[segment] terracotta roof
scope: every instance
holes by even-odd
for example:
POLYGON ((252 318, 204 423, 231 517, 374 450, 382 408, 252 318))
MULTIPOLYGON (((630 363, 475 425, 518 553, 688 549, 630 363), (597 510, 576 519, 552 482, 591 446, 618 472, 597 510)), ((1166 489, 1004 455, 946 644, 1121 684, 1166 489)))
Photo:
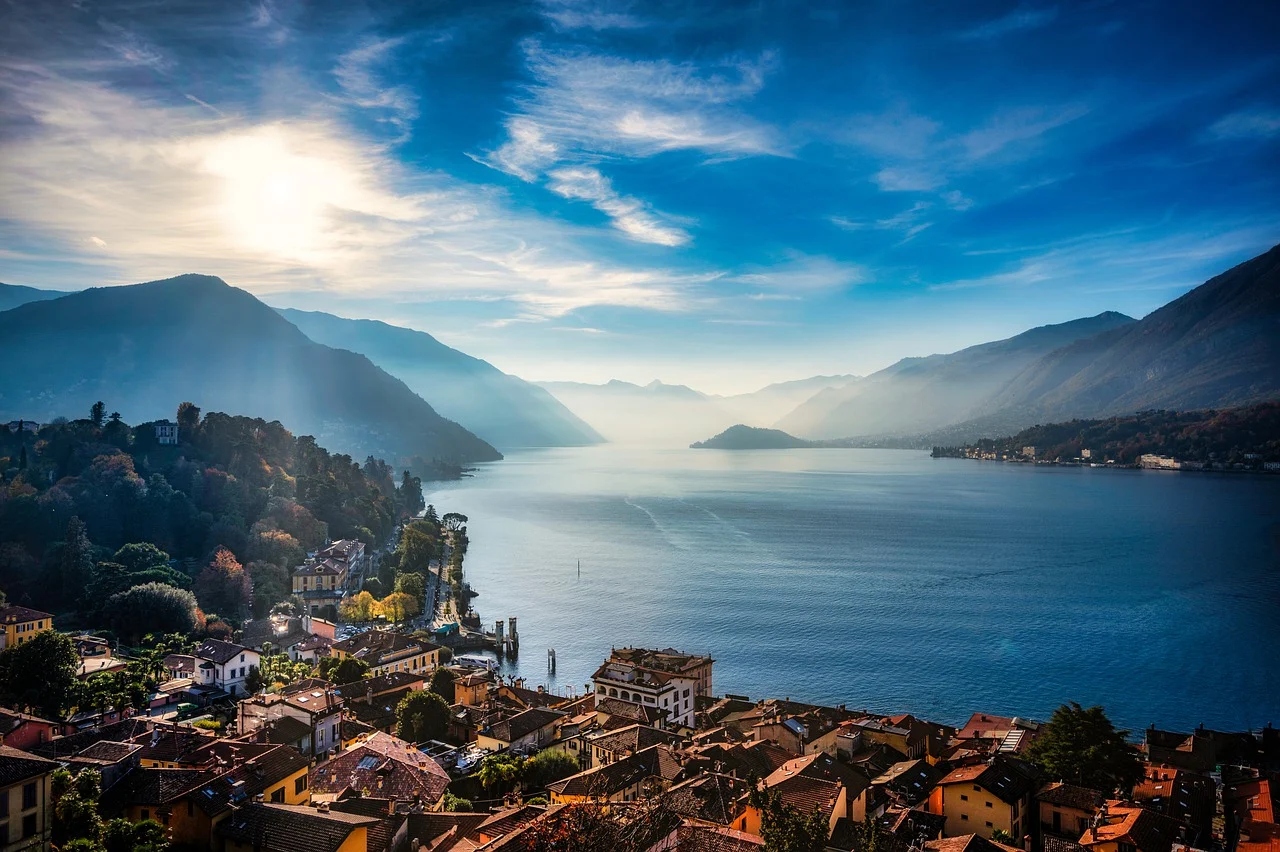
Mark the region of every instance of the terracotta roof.
POLYGON ((246 749, 263 749, 250 759, 245 760, 217 777, 190 795, 196 806, 210 815, 220 814, 234 805, 251 801, 253 796, 307 768, 311 762, 297 750, 287 745, 276 745, 236 744, 246 749))
POLYGON ((998 797, 1005 802, 1011 804, 1033 790, 1035 785, 1035 771, 1030 765, 1006 756, 997 756, 987 763, 963 767, 953 771, 941 780, 938 784, 971 783, 978 784, 998 797))
POLYGON ((549 785, 548 790, 563 796, 600 797, 606 798, 631 787, 647 778, 659 778, 669 782, 681 779, 684 769, 681 759, 674 750, 666 746, 655 746, 615 762, 590 769, 549 785))
POLYGON ((593 748, 599 748, 616 754, 637 752, 656 745, 665 745, 678 746, 683 739, 677 734, 646 726, 633 724, 593 738, 589 741, 593 748))
POLYGON ((205 732, 199 729, 184 726, 175 728, 157 727, 152 736, 141 739, 142 750, 138 753, 140 759, 161 762, 178 762, 192 752, 208 744, 215 736, 210 732, 205 732))
POLYGON ((58 763, 11 747, 0 745, 0 786, 5 787, 46 774, 58 768, 58 763))
POLYGON ((431 758, 411 744, 385 733, 375 732, 330 760, 315 767, 311 772, 311 789, 313 793, 341 794, 349 790, 367 795, 387 798, 402 802, 420 800, 432 805, 441 798, 450 780, 446 772, 431 758))
POLYGON ((638 704, 613 698, 602 698, 597 696, 595 704, 595 711, 612 717, 621 717, 625 719, 644 724, 650 724, 663 718, 666 714, 657 707, 638 704))
POLYGON ((58 723, 35 716, 31 714, 6 708, 0 707, 0 735, 6 735, 11 733, 26 724, 47 725, 57 726, 58 723))
POLYGON ((694 823, 687 823, 677 827, 667 836, 649 848, 646 852, 760 852, 764 847, 764 841, 758 837, 728 827, 706 825, 694 823))
POLYGON ((376 696, 384 693, 411 688, 421 688, 427 683, 423 675, 404 672, 388 672, 383 674, 367 678, 347 684, 335 686, 335 691, 350 703, 355 700, 366 698, 371 693, 376 696))
POLYGON ((164 659, 164 664, 167 670, 172 671, 177 671, 190 674, 194 674, 195 668, 195 658, 193 655, 179 654, 169 654, 164 659))
POLYGON ((533 822, 544 814, 546 809, 542 807, 533 805, 524 805, 516 807, 505 809, 491 815, 474 829, 481 839, 495 839, 512 833, 533 822))
POLYGON ((332 811, 323 813, 312 807, 277 804, 251 803, 240 808, 218 825, 218 832, 222 837, 240 842, 255 849, 273 852, 336 852, 355 830, 362 827, 367 829, 378 824, 379 819, 332 811))
POLYGON ((1103 803, 1103 795, 1098 791, 1083 787, 1060 782, 1054 782, 1045 785, 1038 792, 1036 797, 1038 801, 1063 807, 1068 807, 1090 812, 1095 810, 1103 803))
POLYGON ((1170 852, 1172 845, 1178 838, 1179 824, 1174 820, 1144 808, 1115 807, 1110 809, 1106 821, 1097 827, 1096 834, 1092 829, 1085 832, 1077 842, 1087 848, 1099 843, 1126 842, 1132 845, 1140 852, 1170 852))
POLYGON ((502 721, 497 722, 488 728, 487 735, 501 742, 513 743, 545 727, 552 725, 557 721, 564 718, 564 714, 557 711, 543 708, 530 708, 502 721))
POLYGON ((672 786, 663 797, 670 808, 682 816, 724 825, 730 824, 742 813, 738 800, 749 791, 749 785, 745 779, 723 774, 706 772, 672 786))
POLYGON ((955 837, 949 837, 925 842, 925 849, 929 852, 1024 852, 1021 848, 996 842, 975 834, 955 837))
POLYGON ((830 814, 838 799, 841 788, 845 789, 850 800, 856 798, 870 783, 865 776, 824 753, 817 753, 788 761, 764 779, 763 784, 770 790, 778 793, 783 802, 803 813, 820 810, 825 814, 830 814))
POLYGON ((370 630, 333 644, 332 649, 365 661, 372 667, 380 665, 384 659, 397 658, 415 653, 420 653, 438 650, 439 646, 413 636, 381 630, 370 630))
POLYGON ((102 811, 114 814, 129 805, 142 805, 155 806, 168 804, 179 799, 217 778, 217 773, 199 769, 135 768, 120 781, 102 794, 102 811))
POLYGON ((492 815, 487 813, 470 813, 437 812, 420 814, 412 813, 408 816, 407 836, 411 844, 414 839, 420 840, 422 849, 429 849, 433 852, 447 852, 456 848, 470 850, 480 845, 479 836, 475 830, 492 815))
POLYGON ((52 620, 54 616, 49 613, 17 605, 7 605, 0 609, 0 624, 11 625, 46 619, 52 620))
POLYGON ((110 741, 100 741, 80 751, 74 758, 78 761, 92 761, 106 763, 116 763, 132 756, 141 750, 142 746, 135 744, 110 741))
POLYGON ((71 757, 99 741, 129 742, 140 736, 149 736, 155 724, 144 717, 135 717, 62 737, 55 737, 47 742, 32 746, 30 751, 43 757, 54 759, 71 757))
POLYGON ((345 566, 340 565, 328 559, 319 562, 301 565, 295 568, 292 573, 294 577, 317 576, 339 576, 346 570, 345 566))

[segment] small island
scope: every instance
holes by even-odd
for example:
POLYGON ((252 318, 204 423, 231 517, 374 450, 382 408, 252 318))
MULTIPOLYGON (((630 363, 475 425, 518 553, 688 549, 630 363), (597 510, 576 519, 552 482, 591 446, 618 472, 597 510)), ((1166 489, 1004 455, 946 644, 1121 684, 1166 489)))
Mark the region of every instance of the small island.
POLYGON ((810 448, 825 446, 824 442, 813 442, 798 438, 780 430, 754 427, 739 424, 731 427, 711 438, 691 444, 692 449, 746 450, 810 448))

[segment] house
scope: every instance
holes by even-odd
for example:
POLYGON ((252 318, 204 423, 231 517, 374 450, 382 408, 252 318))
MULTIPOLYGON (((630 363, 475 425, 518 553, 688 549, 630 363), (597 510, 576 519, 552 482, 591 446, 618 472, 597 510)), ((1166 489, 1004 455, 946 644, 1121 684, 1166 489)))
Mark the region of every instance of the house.
POLYGON ((334 691, 344 699, 348 721, 357 721, 373 730, 394 733, 396 725, 396 708, 401 700, 412 691, 424 689, 427 683, 422 676, 403 672, 393 672, 335 687, 334 691))
POLYGON ((927 755, 933 727, 908 715, 894 717, 852 720, 842 723, 836 753, 851 755, 870 745, 880 744, 889 746, 908 759, 922 758, 927 755))
POLYGON ((1036 799, 1041 835, 1074 840, 1087 830, 1091 821, 1103 803, 1103 796, 1099 791, 1062 782, 1054 782, 1042 786, 1036 794, 1036 799))
POLYGON ((925 759, 919 759, 897 762, 871 780, 871 784, 874 789, 883 793, 885 798, 891 799, 908 806, 916 805, 927 798, 928 794, 938 779, 938 773, 925 759))
POLYGON ((770 740, 777 743, 787 750, 800 755, 823 753, 834 756, 837 752, 837 739, 841 728, 835 719, 816 710, 796 715, 768 717, 754 725, 754 740, 770 740))
POLYGON ((382 732, 376 732, 353 744, 346 750, 311 770, 310 781, 312 797, 330 801, 353 794, 392 800, 399 809, 419 806, 431 809, 441 799, 451 779, 433 759, 408 742, 382 732))
POLYGON ((288 651, 290 658, 297 662, 306 662, 314 665, 318 664, 321 658, 329 656, 335 640, 331 638, 319 635, 313 635, 290 647, 288 651))
POLYGON ((194 681, 196 673, 196 659, 193 655, 185 654, 169 654, 164 659, 163 664, 168 674, 169 678, 174 680, 189 679, 194 681))
POLYGON ((307 852, 370 852, 378 848, 370 842, 370 831, 382 822, 379 818, 335 811, 328 808, 252 802, 238 808, 217 826, 217 834, 223 840, 225 852, 297 852, 300 840, 304 839, 307 852))
POLYGON ((453 683, 455 703, 473 707, 482 705, 488 700, 490 688, 493 682, 493 676, 489 671, 460 673, 456 675, 453 683))
POLYGON ((179 441, 177 424, 167 420, 161 420, 153 422, 154 429, 157 442, 161 445, 177 445, 179 441))
POLYGON ((334 639, 334 627, 332 623, 309 615, 299 616, 272 615, 266 618, 252 620, 245 623, 241 631, 240 642, 244 645, 264 653, 284 654, 296 661, 300 658, 295 651, 298 645, 313 639, 334 639))
POLYGON ((27 749, 34 745, 46 742, 59 733, 60 724, 30 714, 5 708, 0 708, 0 744, 19 749, 27 749))
POLYGON ((928 811, 946 817, 946 836, 955 837, 976 833, 988 839, 998 829, 1015 838, 1021 838, 1031 834, 1032 821, 1038 818, 1033 808, 1034 794, 1038 788, 1036 772, 1028 763, 1006 755, 996 755, 985 763, 960 767, 941 779, 930 795, 928 811))
POLYGON ((8 604, 0 608, 0 650, 17 645, 29 640, 40 631, 53 628, 53 615, 48 613, 22 606, 8 604))
POLYGON ((316 552, 315 558, 320 561, 329 560, 340 566, 347 577, 360 573, 363 568, 365 557, 365 546, 362 541, 351 539, 341 539, 328 545, 316 552))
POLYGON ((440 647, 410 635, 380 630, 370 630, 333 644, 330 649, 331 655, 339 659, 354 658, 362 660, 369 665, 371 673, 375 675, 397 672, 430 675, 439 664, 440 647))
POLYGON ((564 804, 593 801, 624 802, 637 801, 663 791, 672 784, 686 779, 685 759, 675 749, 659 745, 634 754, 616 762, 590 769, 551 784, 548 788, 552 804, 564 804))
POLYGON ((216 737, 212 732, 173 723, 169 725, 156 725, 150 733, 136 737, 131 741, 139 743, 142 747, 138 754, 139 766, 147 768, 177 768, 184 765, 189 755, 210 743, 216 737))
POLYGON ((734 776, 711 772, 704 772, 670 787, 665 794, 665 800, 670 808, 682 817, 725 826, 731 826, 740 819, 744 806, 742 802, 749 789, 749 781, 734 776))
POLYGON ((924 845, 925 852, 1023 852, 1022 848, 994 841, 977 834, 948 837, 927 841, 924 845))
POLYGON ((1187 826, 1190 830, 1186 838, 1191 845, 1202 848, 1212 845, 1213 823, 1217 809, 1216 785, 1212 778, 1172 767, 1146 764, 1144 771, 1144 780, 1133 789, 1132 796, 1134 803, 1167 816, 1187 826))
POLYGON ((262 730, 267 741, 295 745, 304 755, 321 759, 341 747, 340 727, 344 704, 342 697, 329 686, 305 685, 286 687, 277 693, 252 696, 239 702, 237 730, 243 735, 262 730))
POLYGON ((214 639, 206 639, 194 652, 196 672, 193 682, 197 685, 216 688, 233 696, 243 694, 250 669, 260 665, 260 654, 256 651, 237 644, 214 639))
MULTIPOLYGON (((842 819, 860 823, 865 820, 867 813, 867 793, 871 781, 856 770, 843 764, 828 754, 818 752, 788 761, 768 776, 761 782, 764 788, 778 795, 781 802, 804 814, 820 811, 828 825, 828 838, 834 833, 837 823, 842 819)), ((761 812, 743 797, 743 812, 736 825, 737 829, 756 836, 761 834, 761 812)))
POLYGON ((291 575, 293 594, 303 600, 310 614, 320 613, 324 608, 339 605, 344 597, 347 577, 345 567, 331 560, 325 560, 316 562, 309 562, 295 568, 291 575))
POLYGON ((1174 820, 1144 808, 1119 806, 1109 807, 1104 806, 1087 830, 1083 833, 1077 842, 1089 852, 1170 852, 1175 841, 1180 839, 1179 825, 1174 820))
POLYGON ((602 731, 588 738, 589 754, 589 766, 596 767, 609 764, 656 745, 664 745, 675 747, 682 745, 682 738, 677 734, 638 724, 633 724, 626 727, 612 730, 602 731))
POLYGON ((606 729, 624 727, 634 724, 641 724, 649 727, 662 728, 666 725, 666 714, 662 713, 657 707, 623 701, 613 698, 606 698, 596 695, 594 707, 599 726, 606 729))
POLYGON ((50 848, 51 826, 53 810, 50 800, 50 775, 59 767, 59 763, 4 745, 0 745, 0 844, 0 852, 25 852, 30 849, 45 852, 50 848))
POLYGON ((510 836, 541 818, 547 809, 535 806, 523 805, 490 813, 456 813, 452 812, 412 813, 408 816, 405 835, 409 839, 410 847, 447 852, 452 849, 472 850, 510 836))
POLYGON ((167 827, 171 842, 204 849, 216 848, 218 826, 240 808, 260 797, 269 803, 305 804, 309 801, 308 774, 309 760, 289 746, 217 740, 185 756, 180 768, 138 768, 101 796, 100 809, 106 815, 120 815, 134 822, 153 819, 167 827))
POLYGON ((592 678, 597 699, 612 698, 631 703, 657 708, 666 714, 673 726, 695 727, 694 698, 711 695, 713 658, 686 654, 669 648, 661 651, 631 648, 613 649, 609 658, 595 673, 592 678))
POLYGON ((557 725, 565 717, 565 713, 544 708, 530 708, 478 731, 476 743, 481 748, 499 751, 513 748, 519 750, 531 748, 538 749, 555 739, 557 725))

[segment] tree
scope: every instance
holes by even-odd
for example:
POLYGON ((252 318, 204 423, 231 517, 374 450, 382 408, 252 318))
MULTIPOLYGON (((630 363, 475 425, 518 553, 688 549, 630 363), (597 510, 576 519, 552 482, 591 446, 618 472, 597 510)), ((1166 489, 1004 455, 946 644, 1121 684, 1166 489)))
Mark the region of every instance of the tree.
POLYGON ((435 669, 431 676, 428 688, 443 699, 446 703, 452 705, 456 699, 455 690, 455 677, 448 669, 442 666, 435 669))
POLYGON ((419 601, 425 598, 426 581, 423 574, 414 572, 403 572, 397 575, 394 591, 410 595, 419 601))
POLYGON ((578 773, 580 768, 576 759, 568 753, 557 750, 543 750, 527 761, 524 767, 525 788, 531 790, 541 790, 555 782, 578 773))
POLYGON ((1027 759, 1043 769, 1050 777, 1108 793, 1117 790, 1127 794, 1143 775, 1142 765, 1136 748, 1126 741, 1127 731, 1117 731, 1100 706, 1084 708, 1078 703, 1072 702, 1059 707, 1026 752, 1027 759))
POLYGON ((1016 846, 1020 845, 1016 838, 1001 828, 996 827, 992 832, 990 839, 995 842, 1011 846, 1016 846))
POLYGON ((391 622, 398 623, 421 611, 421 606, 418 600, 411 595, 399 591, 388 596, 378 603, 378 611, 391 622))
POLYGON ((177 409, 176 418, 180 439, 191 441, 200 421, 201 409, 190 402, 182 402, 177 409))
POLYGON ((397 505, 401 514, 407 516, 413 516, 424 509, 425 501, 422 492, 422 485, 420 477, 412 476, 409 471, 405 470, 399 487, 396 494, 397 505))
POLYGON ((101 835, 103 852, 165 852, 169 847, 165 827, 153 820, 145 820, 135 824, 126 819, 121 818, 112 820, 104 824, 101 835))
POLYGON ((320 660, 319 669, 321 677, 337 685, 342 685, 356 682, 368 676, 370 668, 366 662, 352 657, 346 657, 341 659, 334 657, 327 657, 320 660))
POLYGON ((468 812, 472 812, 474 809, 473 803, 467 799, 461 798, 447 791, 442 798, 441 803, 441 811, 456 813, 468 812))
POLYGON ((353 622, 367 622, 373 620, 377 614, 378 606, 377 602, 369 592, 363 591, 355 595, 344 599, 340 607, 340 616, 344 621, 353 622))
POLYGON ((464 528, 469 519, 465 514, 450 512, 442 516, 442 522, 444 527, 451 532, 456 532, 464 528))
POLYGON ((485 789, 491 793, 510 791, 520 779, 523 773, 526 760, 508 752, 489 755, 482 760, 476 774, 477 778, 485 789))
POLYGON ((236 618, 243 618, 247 612, 251 601, 252 589, 251 581, 232 552, 223 546, 215 551, 213 558, 197 578, 194 585, 194 590, 202 608, 207 612, 216 612, 236 618))
POLYGON ((153 582, 132 587, 109 598, 105 610, 113 627, 121 636, 133 639, 151 632, 188 634, 197 629, 199 622, 196 597, 192 592, 164 584, 153 582))
POLYGON ((101 429, 105 422, 106 416, 106 408, 105 403, 99 400, 92 405, 89 418, 95 428, 101 429))
POLYGON ((79 683, 76 677, 80 660, 73 642, 69 637, 51 630, 46 630, 38 633, 25 642, 11 646, 0 652, 0 694, 8 706, 31 706, 38 716, 59 720, 77 697, 79 683))
POLYGON ((61 584, 62 600, 69 603, 78 600, 92 577, 93 567, 92 545, 87 535, 85 525, 78 516, 73 516, 67 525, 65 542, 59 554, 59 577, 61 584))
POLYGON ((761 813, 761 836, 768 852, 823 852, 828 838, 828 823, 817 809, 807 815, 783 803, 777 792, 756 786, 749 795, 748 802, 761 813))
POLYGON ((112 561, 124 567, 129 573, 134 574, 153 569, 169 569, 170 555, 149 542, 126 543, 113 554, 112 561))
POLYGON ((419 573, 425 575, 429 568, 431 561, 436 558, 438 551, 435 535, 435 527, 424 521, 413 521, 404 527, 399 544, 399 567, 402 572, 419 573))
POLYGON ((449 705, 437 694, 428 690, 415 690, 407 694, 396 708, 397 728, 397 737, 415 743, 431 740, 440 740, 446 735, 450 718, 449 705))
MULTIPOLYGON (((101 774, 94 769, 84 769, 72 779, 61 777, 54 779, 52 784, 54 805, 53 838, 55 845, 61 846, 69 840, 83 839, 97 844, 102 831, 102 821, 98 812, 98 803, 101 793, 101 774)), ((55 776, 62 770, 55 770, 55 776)))

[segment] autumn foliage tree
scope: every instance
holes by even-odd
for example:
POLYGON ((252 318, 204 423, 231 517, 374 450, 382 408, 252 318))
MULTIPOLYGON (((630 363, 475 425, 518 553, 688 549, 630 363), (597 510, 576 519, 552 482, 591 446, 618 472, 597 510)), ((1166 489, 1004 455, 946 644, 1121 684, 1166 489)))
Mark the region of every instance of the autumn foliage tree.
POLYGON ((194 589, 203 610, 242 619, 248 611, 251 600, 252 583, 233 553, 225 547, 219 547, 215 552, 213 558, 196 579, 194 589))

